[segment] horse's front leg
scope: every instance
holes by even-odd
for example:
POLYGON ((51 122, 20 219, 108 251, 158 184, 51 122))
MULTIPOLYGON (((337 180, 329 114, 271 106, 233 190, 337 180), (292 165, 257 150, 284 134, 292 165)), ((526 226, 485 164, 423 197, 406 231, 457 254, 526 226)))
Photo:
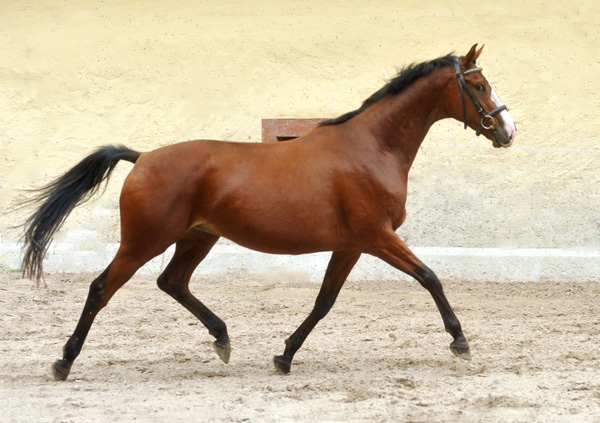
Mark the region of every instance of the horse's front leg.
POLYGON ((454 340, 450 345, 450 350, 458 357, 468 360, 471 358, 469 346, 463 332, 459 321, 453 311, 444 293, 442 285, 434 272, 421 262, 403 242, 399 238, 394 232, 383 235, 380 240, 373 249, 368 252, 416 279, 432 296, 438 308, 441 315, 447 332, 451 334, 454 340))
POLYGON ((300 348, 309 334, 316 325, 329 311, 333 305, 346 279, 359 258, 361 254, 357 252, 334 252, 331 258, 319 293, 315 302, 314 308, 306 319, 290 337, 285 341, 286 347, 283 355, 274 357, 274 363, 276 370, 284 374, 289 373, 294 355, 300 348))

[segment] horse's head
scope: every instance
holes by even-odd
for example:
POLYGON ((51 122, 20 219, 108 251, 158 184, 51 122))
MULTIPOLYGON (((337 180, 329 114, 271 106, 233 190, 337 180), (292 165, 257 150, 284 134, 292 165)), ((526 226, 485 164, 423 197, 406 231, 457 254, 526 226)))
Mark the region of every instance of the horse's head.
POLYGON ((483 75, 481 68, 477 67, 476 62, 481 53, 483 48, 477 49, 476 43, 466 55, 457 59, 455 64, 455 68, 458 85, 458 92, 459 100, 452 102, 456 105, 453 116, 459 120, 464 121, 465 128, 468 126, 476 130, 477 135, 482 134, 493 142, 494 147, 509 147, 514 140, 516 133, 516 127, 506 107, 501 102, 493 87, 483 75))

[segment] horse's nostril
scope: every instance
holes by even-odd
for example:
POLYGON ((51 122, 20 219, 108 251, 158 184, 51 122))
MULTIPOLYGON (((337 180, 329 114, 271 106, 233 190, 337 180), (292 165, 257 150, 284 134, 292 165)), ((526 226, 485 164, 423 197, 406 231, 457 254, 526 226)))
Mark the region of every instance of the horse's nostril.
POLYGON ((510 127, 508 131, 509 138, 511 143, 513 142, 516 136, 516 127, 510 127))

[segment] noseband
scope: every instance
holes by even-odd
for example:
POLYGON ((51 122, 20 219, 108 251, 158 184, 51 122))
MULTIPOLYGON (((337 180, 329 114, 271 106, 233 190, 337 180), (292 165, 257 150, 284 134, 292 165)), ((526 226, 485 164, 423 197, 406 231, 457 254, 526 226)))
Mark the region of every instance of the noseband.
POLYGON ((495 130, 495 121, 494 116, 503 111, 508 110, 506 106, 502 105, 494 109, 490 112, 486 114, 482 107, 466 82, 464 77, 471 73, 483 71, 481 67, 472 68, 464 71, 460 71, 459 59, 456 59, 454 64, 459 85, 459 90, 460 90, 463 113, 464 128, 467 129, 467 120, 464 93, 466 92, 473 105, 481 117, 480 123, 476 130, 476 135, 479 136, 484 129, 488 129, 495 130))

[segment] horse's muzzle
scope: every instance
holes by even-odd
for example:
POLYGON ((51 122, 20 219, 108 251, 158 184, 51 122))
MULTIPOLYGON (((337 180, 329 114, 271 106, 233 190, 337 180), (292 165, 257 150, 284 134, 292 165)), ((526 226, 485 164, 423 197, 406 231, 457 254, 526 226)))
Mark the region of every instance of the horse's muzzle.
POLYGON ((515 138, 516 134, 516 130, 511 130, 507 131, 506 129, 497 126, 494 130, 494 135, 493 146, 497 148, 504 147, 502 148, 507 148, 511 146, 515 138))

